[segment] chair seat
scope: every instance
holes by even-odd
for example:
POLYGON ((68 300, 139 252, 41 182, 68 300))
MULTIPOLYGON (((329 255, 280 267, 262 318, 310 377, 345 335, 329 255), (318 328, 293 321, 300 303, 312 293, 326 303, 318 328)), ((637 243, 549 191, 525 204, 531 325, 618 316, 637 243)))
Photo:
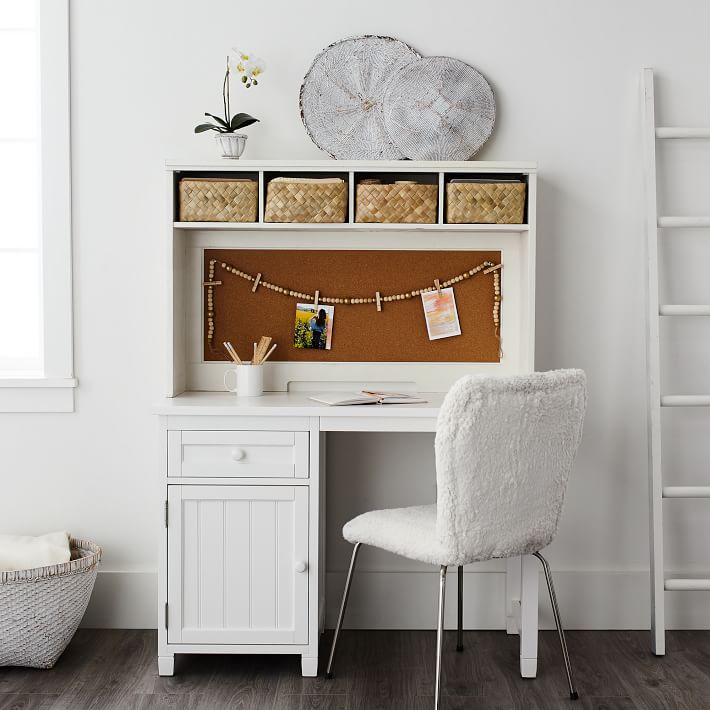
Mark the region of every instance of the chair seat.
POLYGON ((452 560, 445 559, 448 555, 439 544, 436 529, 437 508, 435 504, 428 505, 370 511, 360 515, 348 522, 343 529, 343 537, 352 544, 361 543, 382 549, 410 559, 436 565, 453 564, 452 560))

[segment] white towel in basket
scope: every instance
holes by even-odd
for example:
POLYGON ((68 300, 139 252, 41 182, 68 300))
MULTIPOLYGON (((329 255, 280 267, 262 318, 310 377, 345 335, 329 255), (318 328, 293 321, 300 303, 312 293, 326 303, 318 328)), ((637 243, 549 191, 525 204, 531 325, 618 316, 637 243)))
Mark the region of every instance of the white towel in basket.
POLYGON ((61 531, 34 537, 30 536, 4 535, 0 533, 0 571, 10 571, 34 568, 68 562, 70 558, 69 536, 67 532, 61 531))

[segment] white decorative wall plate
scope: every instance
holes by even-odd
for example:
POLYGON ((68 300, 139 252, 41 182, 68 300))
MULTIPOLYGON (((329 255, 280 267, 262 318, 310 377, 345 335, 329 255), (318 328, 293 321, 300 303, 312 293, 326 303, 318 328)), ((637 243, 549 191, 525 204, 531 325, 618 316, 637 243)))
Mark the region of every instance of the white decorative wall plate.
POLYGON ((331 45, 317 55, 305 77, 300 92, 301 117, 308 134, 317 146, 334 157, 341 159, 386 160, 408 158, 386 130, 382 107, 385 91, 394 73, 421 57, 418 53, 402 41, 390 37, 369 35, 342 40, 331 45))
POLYGON ((383 113, 386 130, 391 140, 406 157, 415 160, 468 160, 475 154, 491 134, 495 120, 495 102, 492 89, 482 74, 468 64, 449 57, 427 57, 413 61, 398 69, 387 86, 384 98, 383 113))

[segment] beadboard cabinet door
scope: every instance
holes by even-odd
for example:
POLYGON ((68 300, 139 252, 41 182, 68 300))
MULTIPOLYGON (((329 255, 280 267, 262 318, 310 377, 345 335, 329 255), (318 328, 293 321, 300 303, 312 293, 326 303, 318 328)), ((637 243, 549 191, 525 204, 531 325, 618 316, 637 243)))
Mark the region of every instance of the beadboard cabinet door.
POLYGON ((168 498, 168 643, 222 644, 308 644, 308 489, 304 486, 232 486, 169 485, 168 498))

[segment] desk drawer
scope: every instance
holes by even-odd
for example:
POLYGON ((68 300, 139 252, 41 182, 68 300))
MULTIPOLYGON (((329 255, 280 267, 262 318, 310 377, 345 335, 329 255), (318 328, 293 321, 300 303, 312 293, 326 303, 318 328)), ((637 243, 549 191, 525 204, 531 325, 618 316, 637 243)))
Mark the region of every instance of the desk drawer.
POLYGON ((248 431, 170 431, 168 445, 168 475, 187 477, 225 477, 306 478, 309 474, 308 432, 248 431))

